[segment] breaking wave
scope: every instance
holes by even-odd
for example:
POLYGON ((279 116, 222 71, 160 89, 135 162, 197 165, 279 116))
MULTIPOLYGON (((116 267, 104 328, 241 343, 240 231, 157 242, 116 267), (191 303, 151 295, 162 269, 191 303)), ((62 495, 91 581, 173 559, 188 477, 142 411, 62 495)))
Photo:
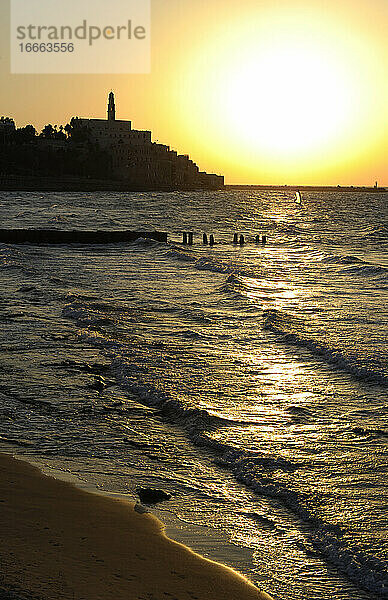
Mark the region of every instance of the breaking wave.
POLYGON ((304 325, 304 321, 296 317, 275 309, 264 310, 263 321, 263 329, 271 332, 279 336, 282 342, 292 345, 308 349, 315 355, 319 357, 329 364, 338 367, 351 374, 357 377, 384 385, 388 385, 388 377, 385 373, 382 366, 377 360, 371 359, 369 364, 356 355, 343 349, 330 344, 326 339, 322 332, 320 340, 309 336, 304 325))
POLYGON ((191 263, 193 267, 199 270, 205 270, 218 273, 237 273, 242 276, 249 277, 254 277, 254 273, 242 269, 237 265, 229 262, 224 262, 208 256, 199 256, 190 250, 184 250, 177 247, 174 247, 167 252, 167 256, 173 259, 191 263))
MULTIPOLYGON (((386 566, 380 558, 366 552, 354 542, 354 536, 348 535, 346 527, 329 523, 319 513, 320 502, 319 493, 298 488, 293 477, 294 473, 303 468, 303 463, 278 455, 271 455, 262 451, 238 449, 229 442, 219 441, 213 433, 223 427, 233 427, 245 423, 227 418, 190 404, 186 396, 174 395, 149 383, 144 383, 139 365, 131 359, 129 348, 120 341, 98 332, 85 329, 78 334, 82 338, 106 351, 111 359, 109 374, 127 394, 135 396, 140 404, 157 410, 163 419, 184 430, 196 446, 205 448, 212 453, 214 462, 233 473, 236 479, 257 493, 273 498, 282 503, 310 525, 310 533, 305 545, 306 552, 320 554, 364 588, 384 598, 388 598, 388 580, 386 566)), ((290 329, 301 328, 303 321, 285 313, 271 310, 265 313, 265 328, 283 337, 285 341, 307 347, 325 358, 329 362, 334 362, 360 374, 355 364, 335 350, 313 340, 304 338, 302 334, 290 333, 290 329)), ((79 322, 80 306, 73 306, 74 310, 65 309, 66 316, 79 322)), ((88 322, 88 312, 85 306, 81 312, 82 320, 88 322)), ((261 515, 247 514, 248 518, 260 520, 261 515)), ((370 433, 355 429, 354 434, 362 435, 370 433)), ((276 523, 267 522, 267 526, 276 527, 276 523)))
POLYGON ((349 275, 363 276, 378 277, 376 276, 388 277, 388 268, 383 266, 368 264, 361 264, 363 265, 349 267, 343 270, 343 272, 349 275))

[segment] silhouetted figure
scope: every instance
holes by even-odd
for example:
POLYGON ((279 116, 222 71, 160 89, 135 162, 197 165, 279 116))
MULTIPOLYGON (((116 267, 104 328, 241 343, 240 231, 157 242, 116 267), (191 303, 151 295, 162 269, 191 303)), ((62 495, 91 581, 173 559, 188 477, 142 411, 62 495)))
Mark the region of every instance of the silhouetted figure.
POLYGON ((245 244, 245 239, 244 235, 241 234, 239 240, 240 247, 241 246, 245 244))
POLYGON ((186 245, 187 245, 188 241, 187 237, 187 233, 185 231, 183 234, 183 244, 186 245))
POLYGON ((208 238, 206 233, 204 233, 203 236, 203 243, 204 245, 208 245, 208 238))
POLYGON ((190 232, 188 234, 188 243, 190 246, 193 245, 193 234, 194 233, 190 232))
POLYGON ((301 191, 296 191, 295 196, 295 202, 300 205, 302 204, 302 196, 300 192, 301 191))
POLYGON ((233 244, 237 245, 238 243, 238 235, 239 234, 235 233, 233 239, 233 244))
POLYGON ((210 242, 209 240, 210 246, 214 246, 215 241, 214 238, 213 234, 211 234, 210 237, 210 242))
POLYGON ((266 235, 263 235, 262 238, 262 243, 264 246, 267 242, 267 238, 266 235))

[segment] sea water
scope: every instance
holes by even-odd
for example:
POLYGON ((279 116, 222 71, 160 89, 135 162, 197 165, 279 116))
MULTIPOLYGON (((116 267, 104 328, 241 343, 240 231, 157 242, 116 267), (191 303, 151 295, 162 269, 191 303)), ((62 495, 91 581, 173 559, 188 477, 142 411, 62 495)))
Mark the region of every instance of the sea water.
POLYGON ((281 600, 360 600, 388 598, 387 555, 388 542, 387 471, 388 414, 387 389, 388 193, 338 192, 305 192, 301 205, 295 203, 292 192, 259 190, 180 193, 100 193, 78 194, 0 193, 1 228, 108 229, 159 230, 169 232, 168 245, 141 239, 132 244, 106 245, 15 246, 0 244, 0 448, 76 477, 102 491, 135 497, 139 486, 159 487, 173 495, 164 506, 177 519, 215 532, 253 555, 239 567, 260 587, 281 600), (182 246, 182 231, 194 231, 194 246, 182 246), (202 233, 214 234, 216 243, 212 248, 202 245, 202 233), (232 245, 234 233, 245 234, 246 245, 232 245), (267 245, 255 244, 256 235, 267 235, 267 245))

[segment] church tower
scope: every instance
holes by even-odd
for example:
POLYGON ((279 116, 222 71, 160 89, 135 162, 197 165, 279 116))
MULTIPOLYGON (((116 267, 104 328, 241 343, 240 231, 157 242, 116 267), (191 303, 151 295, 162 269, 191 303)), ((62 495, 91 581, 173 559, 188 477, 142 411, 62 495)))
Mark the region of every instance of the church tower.
POLYGON ((108 109, 108 121, 115 121, 116 116, 116 112, 114 94, 113 92, 110 92, 109 96, 108 109))

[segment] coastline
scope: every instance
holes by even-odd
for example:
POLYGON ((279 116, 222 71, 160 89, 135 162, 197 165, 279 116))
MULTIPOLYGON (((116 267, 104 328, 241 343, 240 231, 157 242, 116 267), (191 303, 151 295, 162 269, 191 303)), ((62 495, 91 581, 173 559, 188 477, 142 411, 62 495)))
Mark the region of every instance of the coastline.
POLYGON ((84 600, 159 599, 225 600, 272 600, 235 571, 198 555, 185 546, 168 538, 160 521, 150 513, 142 514, 134 510, 134 504, 126 501, 96 494, 80 489, 69 483, 42 474, 40 470, 28 463, 0 453, 0 488, 1 534, 0 558, 2 565, 0 588, 5 589, 4 599, 15 597, 26 598, 84 600))
POLYGON ((72 192, 76 193, 87 192, 121 192, 125 193, 140 192, 162 192, 215 191, 224 189, 224 185, 218 184, 209 185, 179 184, 167 184, 135 183, 123 180, 109 179, 98 179, 78 176, 22 175, 0 175, 0 191, 19 192, 53 192, 57 193, 64 192, 72 192))

